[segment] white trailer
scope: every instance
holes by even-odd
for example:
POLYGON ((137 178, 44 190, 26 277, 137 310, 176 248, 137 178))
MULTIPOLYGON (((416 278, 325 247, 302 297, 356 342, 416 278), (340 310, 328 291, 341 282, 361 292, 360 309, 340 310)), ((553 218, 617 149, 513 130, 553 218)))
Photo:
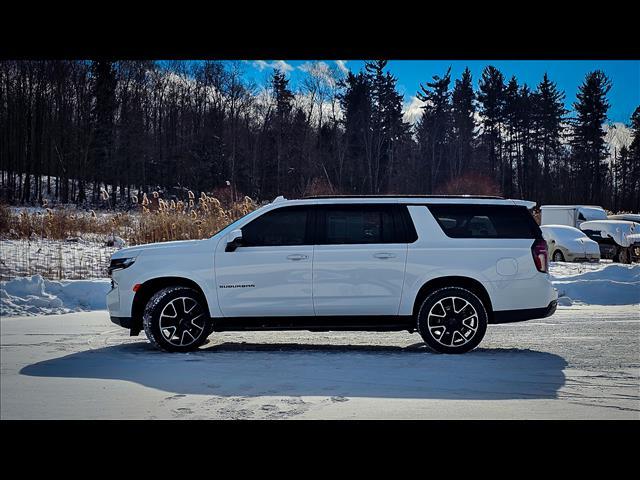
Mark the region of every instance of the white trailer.
POLYGON ((567 225, 575 228, 579 228, 580 224, 585 221, 598 220, 606 220, 607 216, 606 212, 601 206, 575 205, 545 205, 541 207, 541 225, 567 225))

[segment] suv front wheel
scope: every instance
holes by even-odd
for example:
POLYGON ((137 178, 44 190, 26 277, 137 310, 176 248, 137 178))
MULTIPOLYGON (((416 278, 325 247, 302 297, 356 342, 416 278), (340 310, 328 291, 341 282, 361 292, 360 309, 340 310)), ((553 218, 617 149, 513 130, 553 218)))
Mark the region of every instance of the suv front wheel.
POLYGON ((146 335, 151 343, 156 347, 169 352, 186 352, 195 350, 205 343, 211 331, 210 323, 205 302, 201 295, 196 291, 190 288, 177 286, 164 288, 153 295, 146 305, 143 315, 143 324, 146 335))
POLYGON ((418 330, 427 345, 436 352, 453 354, 469 352, 479 344, 486 332, 488 317, 486 310, 481 300, 470 290, 460 287, 444 287, 436 290, 429 294, 423 302, 418 313, 417 324, 418 330))

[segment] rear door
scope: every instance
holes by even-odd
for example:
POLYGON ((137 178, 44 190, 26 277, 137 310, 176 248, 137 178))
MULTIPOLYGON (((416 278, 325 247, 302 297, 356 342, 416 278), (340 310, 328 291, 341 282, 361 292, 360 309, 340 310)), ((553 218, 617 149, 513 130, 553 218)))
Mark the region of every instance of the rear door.
POLYGON ((406 223, 411 221, 405 206, 384 204, 378 205, 326 205, 318 211, 318 219, 313 271, 313 299, 316 316, 397 315, 403 287, 409 234, 413 226, 406 223))

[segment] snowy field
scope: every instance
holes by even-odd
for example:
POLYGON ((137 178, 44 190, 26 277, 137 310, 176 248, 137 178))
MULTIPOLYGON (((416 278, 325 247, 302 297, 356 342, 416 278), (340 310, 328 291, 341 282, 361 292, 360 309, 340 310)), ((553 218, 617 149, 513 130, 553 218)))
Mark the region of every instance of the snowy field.
POLYGON ((88 418, 248 419, 640 419, 640 265, 552 263, 552 281, 562 295, 561 306, 553 317, 525 322, 490 326, 480 348, 459 357, 428 353, 418 334, 363 332, 242 332, 214 333, 198 353, 168 354, 154 350, 143 335, 129 338, 127 331, 111 324, 104 308, 104 294, 109 287, 107 280, 54 282, 35 277, 2 283, 2 318, 0 322, 0 419, 88 418))

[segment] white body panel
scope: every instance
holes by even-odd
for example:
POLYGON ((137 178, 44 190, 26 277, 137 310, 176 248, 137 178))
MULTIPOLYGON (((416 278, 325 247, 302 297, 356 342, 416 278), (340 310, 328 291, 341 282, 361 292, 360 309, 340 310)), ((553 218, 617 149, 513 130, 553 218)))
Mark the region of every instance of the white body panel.
POLYGON ((225 240, 219 242, 215 258, 216 282, 219 305, 224 317, 252 316, 309 316, 314 314, 312 295, 312 278, 313 246, 246 247, 240 248, 233 252, 225 252, 225 240))
POLYGON ((423 203, 514 205, 512 200, 447 198, 414 199, 382 198, 327 199, 276 201, 241 219, 207 240, 161 243, 122 249, 111 258, 136 258, 132 266, 112 272, 116 287, 108 294, 107 301, 111 317, 132 317, 133 286, 155 278, 178 277, 195 282, 204 294, 212 317, 322 316, 375 315, 412 315, 417 295, 423 285, 431 280, 453 276, 476 280, 487 290, 493 311, 546 308, 557 296, 546 273, 539 272, 534 265, 531 249, 534 239, 448 238, 423 203), (294 205, 339 204, 364 204, 397 203, 406 204, 418 235, 416 242, 407 244, 313 245, 262 247, 241 247, 232 252, 225 252, 227 236, 231 230, 240 229, 255 218, 277 208, 294 205))
POLYGON ((315 314, 320 316, 327 315, 397 315, 403 288, 407 251, 407 244, 377 244, 373 245, 315 245, 313 273, 313 290, 315 314))

